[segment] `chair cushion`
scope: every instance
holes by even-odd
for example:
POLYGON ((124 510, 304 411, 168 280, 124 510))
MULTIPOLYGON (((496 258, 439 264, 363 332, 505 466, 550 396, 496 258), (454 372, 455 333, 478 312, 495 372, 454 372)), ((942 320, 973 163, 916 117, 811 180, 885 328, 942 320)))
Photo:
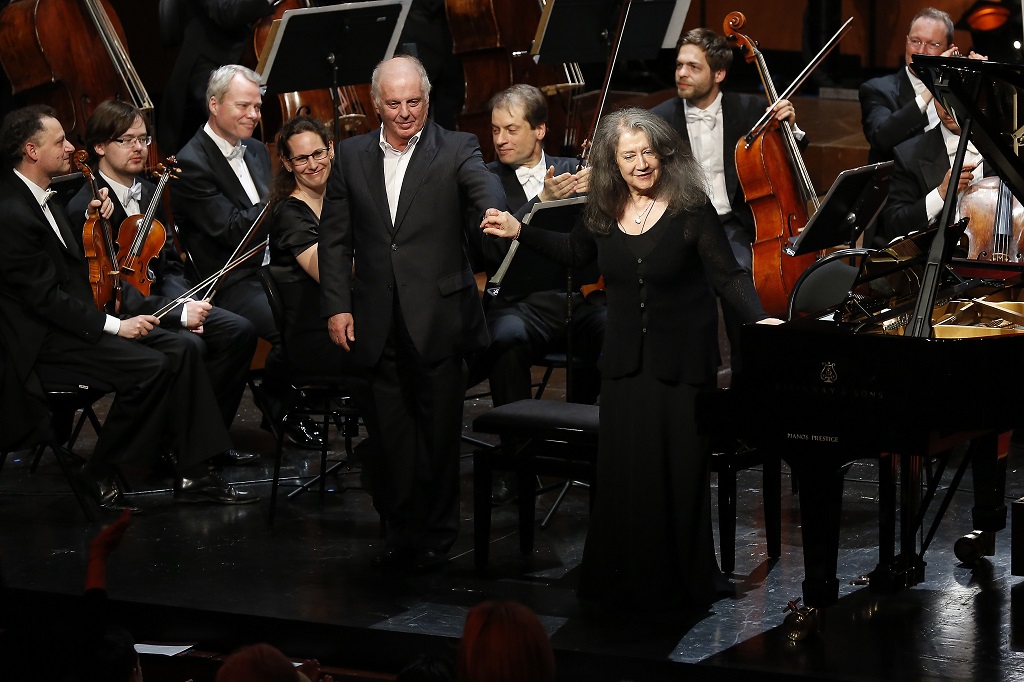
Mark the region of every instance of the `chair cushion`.
POLYGON ((472 424, 475 432, 529 438, 536 438, 584 444, 597 442, 599 419, 599 406, 547 400, 525 399, 494 408, 476 418, 472 424))

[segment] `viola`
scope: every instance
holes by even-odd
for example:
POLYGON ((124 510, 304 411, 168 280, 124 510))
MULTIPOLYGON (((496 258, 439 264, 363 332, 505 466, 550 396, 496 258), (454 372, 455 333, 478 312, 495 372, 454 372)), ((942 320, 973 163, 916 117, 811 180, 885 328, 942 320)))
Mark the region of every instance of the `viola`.
MULTIPOLYGON (((800 276, 818 256, 814 253, 791 257, 784 254, 783 250, 789 239, 798 235, 809 219, 808 201, 816 212, 820 206, 789 121, 772 121, 751 140, 741 138, 736 145, 735 158, 737 173, 745 198, 753 213, 755 224, 755 237, 752 245, 753 257, 752 272, 755 288, 767 313, 775 317, 784 317, 788 308, 789 296, 800 276)), ((743 26, 745 18, 741 12, 733 12, 725 17, 724 35, 744 52, 746 60, 755 64, 769 101, 773 104, 780 99, 757 43, 737 30, 743 26)))
POLYGON ((173 156, 153 169, 160 177, 154 193, 144 214, 129 216, 121 224, 118 231, 116 241, 118 247, 117 254, 121 279, 137 288, 141 293, 148 296, 151 290, 152 282, 150 263, 152 259, 158 256, 166 241, 166 229, 160 221, 156 220, 155 214, 167 182, 181 170, 173 167, 175 160, 173 156))
POLYGON ((982 179, 968 186, 958 197, 956 221, 963 217, 970 217, 965 233, 968 241, 968 259, 1008 263, 1017 263, 1024 259, 1024 244, 1021 239, 1024 234, 1024 208, 1012 194, 1007 185, 996 176, 982 179))
POLYGON ((14 94, 23 93, 30 102, 48 104, 55 109, 69 136, 81 138, 84 134, 87 119, 97 104, 107 99, 118 98, 132 102, 148 116, 152 111, 153 104, 124 47, 125 35, 117 16, 105 0, 13 0, 0 13, 0 61, 9 79, 14 94))
MULTIPOLYGON (((116 312, 120 305, 121 297, 121 280, 116 257, 117 251, 111 224, 97 211, 90 211, 83 228, 83 249, 89 268, 89 278, 96 306, 99 310, 116 312)), ((74 153, 74 164, 89 184, 93 199, 99 201, 100 197, 93 173, 87 162, 88 153, 82 149, 74 153)))

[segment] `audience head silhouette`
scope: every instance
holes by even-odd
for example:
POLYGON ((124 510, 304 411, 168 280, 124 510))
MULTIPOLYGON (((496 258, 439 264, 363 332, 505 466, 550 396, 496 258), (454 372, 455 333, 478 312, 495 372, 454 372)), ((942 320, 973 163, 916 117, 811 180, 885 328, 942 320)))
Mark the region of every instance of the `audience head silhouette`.
POLYGON ((269 644, 261 643, 244 647, 227 657, 216 675, 216 682, 298 682, 300 678, 297 669, 283 653, 269 644))
POLYGON ((535 614, 527 607, 517 602, 496 600, 484 602, 471 609, 466 619, 458 657, 458 679, 462 682, 555 682, 555 665, 553 652, 547 634, 535 614))

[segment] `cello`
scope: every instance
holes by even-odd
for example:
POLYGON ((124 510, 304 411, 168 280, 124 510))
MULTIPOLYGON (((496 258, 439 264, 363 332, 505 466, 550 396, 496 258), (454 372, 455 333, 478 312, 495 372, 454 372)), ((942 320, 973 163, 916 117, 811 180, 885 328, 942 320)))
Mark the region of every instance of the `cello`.
MULTIPOLYGON (((793 257, 786 256, 782 251, 789 239, 798 235, 808 221, 808 201, 817 211, 819 203, 790 123, 772 120, 758 135, 739 139, 735 151, 736 170, 745 198, 753 213, 755 224, 755 237, 752 245, 753 257, 753 281, 764 308, 770 316, 784 317, 788 308, 789 295, 800 276, 818 256, 814 253, 793 257)), ((741 12, 731 12, 723 21, 723 32, 727 39, 741 49, 747 62, 755 64, 769 101, 773 104, 780 99, 757 43, 737 30, 744 25, 745 17, 741 12)))
POLYGON ((160 176, 158 183, 144 215, 135 215, 127 217, 120 225, 116 239, 119 268, 121 279, 134 286, 144 295, 150 295, 152 283, 149 264, 152 259, 158 256, 166 241, 166 229, 161 222, 155 219, 155 214, 168 181, 178 176, 173 174, 181 170, 172 167, 175 160, 173 156, 154 168, 154 172, 160 176))
MULTIPOLYGON (((112 308, 115 313, 120 306, 121 296, 121 281, 116 256, 117 250, 111 225, 98 211, 90 211, 83 228, 83 249, 89 268, 89 279, 97 309, 108 312, 112 308)), ((88 182, 94 200, 100 201, 99 193, 92 170, 87 163, 88 152, 80 150, 74 153, 74 165, 88 182)))
POLYGON ((1018 263, 1024 260, 1024 207, 1012 194, 1006 184, 999 177, 987 177, 973 183, 963 190, 958 197, 955 220, 970 217, 965 233, 968 243, 967 259, 1007 263, 1018 263))
POLYGON ((86 121, 97 103, 116 97, 131 102, 148 116, 152 112, 153 104, 124 47, 124 32, 116 15, 105 0, 13 0, 0 14, 0 64, 10 80, 13 94, 24 92, 31 101, 50 105, 56 110, 68 133, 80 138, 84 135, 86 121), (73 38, 69 39, 68 26, 74 30, 73 38))

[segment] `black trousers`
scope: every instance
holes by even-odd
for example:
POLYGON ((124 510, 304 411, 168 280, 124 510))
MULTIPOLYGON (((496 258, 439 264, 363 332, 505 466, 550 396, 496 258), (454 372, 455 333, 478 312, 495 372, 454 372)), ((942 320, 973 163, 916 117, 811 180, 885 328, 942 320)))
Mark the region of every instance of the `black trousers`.
POLYGON ((396 299, 391 328, 382 356, 370 376, 371 405, 367 419, 371 436, 378 443, 372 467, 374 505, 388 524, 387 544, 391 547, 410 549, 432 549, 445 553, 454 544, 459 528, 459 471, 462 422, 466 375, 464 359, 455 355, 435 362, 426 362, 420 358, 407 329, 396 299))
POLYGON ((97 476, 107 473, 111 465, 132 461, 149 462, 165 450, 174 454, 180 472, 199 470, 207 459, 231 447, 231 441, 220 415, 199 346, 183 335, 157 327, 146 336, 134 341, 103 333, 95 344, 57 329, 48 334, 39 352, 36 365, 48 367, 50 375, 59 375, 71 380, 80 377, 84 380, 98 379, 114 387, 115 397, 88 465, 90 472, 97 476))

